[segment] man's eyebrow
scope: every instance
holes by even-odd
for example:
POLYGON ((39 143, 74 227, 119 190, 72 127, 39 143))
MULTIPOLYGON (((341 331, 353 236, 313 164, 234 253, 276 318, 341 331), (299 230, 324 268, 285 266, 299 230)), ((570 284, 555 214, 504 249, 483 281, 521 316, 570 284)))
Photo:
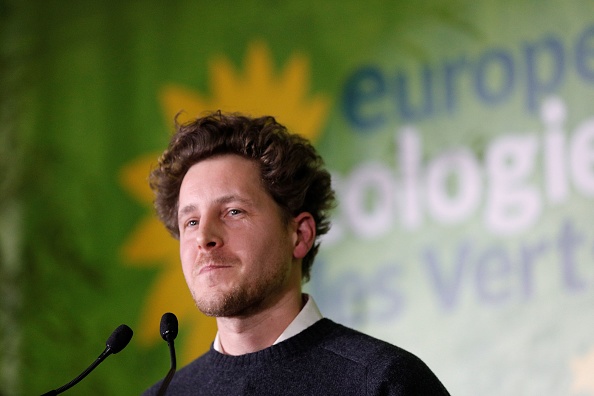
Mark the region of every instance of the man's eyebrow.
MULTIPOLYGON (((227 204, 232 202, 236 202, 248 205, 252 204, 251 200, 235 195, 231 194, 227 195, 215 199, 214 203, 219 204, 227 204)), ((197 210, 196 205, 192 204, 188 204, 178 210, 178 218, 180 218, 187 214, 191 213, 197 210)))
POLYGON ((178 210, 178 218, 182 217, 183 216, 196 210, 196 206, 192 204, 188 205, 187 205, 182 208, 178 210))
POLYGON ((236 195, 230 194, 231 195, 227 195, 217 198, 214 203, 222 204, 226 204, 232 202, 237 202, 245 204, 251 204, 251 200, 236 195))

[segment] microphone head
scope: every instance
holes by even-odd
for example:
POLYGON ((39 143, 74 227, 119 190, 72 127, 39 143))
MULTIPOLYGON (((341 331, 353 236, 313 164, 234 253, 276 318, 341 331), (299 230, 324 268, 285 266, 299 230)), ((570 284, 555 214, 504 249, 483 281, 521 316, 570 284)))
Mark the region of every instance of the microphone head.
POLYGON ((133 332, 131 328, 124 324, 122 324, 114 330, 106 342, 107 347, 111 353, 115 354, 124 349, 128 344, 133 336, 133 332))
POLYGON ((172 313, 168 312, 163 315, 161 319, 160 326, 160 333, 162 337, 165 341, 171 341, 175 339, 178 333, 178 321, 176 316, 172 313))

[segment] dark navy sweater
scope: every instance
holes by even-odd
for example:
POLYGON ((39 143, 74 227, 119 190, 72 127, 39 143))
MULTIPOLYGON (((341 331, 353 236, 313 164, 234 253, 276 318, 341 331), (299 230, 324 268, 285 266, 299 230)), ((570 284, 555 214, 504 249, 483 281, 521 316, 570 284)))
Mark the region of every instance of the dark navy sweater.
MULTIPOLYGON (((223 395, 227 396, 242 395, 369 395, 448 395, 447 391, 430 369, 416 356, 400 348, 338 324, 328 319, 322 319, 294 337, 260 351, 238 356, 224 355, 212 349, 176 373, 167 391, 166 395, 223 395)), ((145 392, 145 396, 156 395, 159 388, 160 381, 145 392)))

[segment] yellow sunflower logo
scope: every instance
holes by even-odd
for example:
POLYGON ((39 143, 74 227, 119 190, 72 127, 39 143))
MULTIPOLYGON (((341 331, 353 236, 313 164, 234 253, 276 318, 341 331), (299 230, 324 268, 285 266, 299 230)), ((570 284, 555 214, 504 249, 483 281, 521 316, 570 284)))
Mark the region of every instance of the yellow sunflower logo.
MULTIPOLYGON (((279 76, 275 75, 271 54, 263 43, 257 42, 249 46, 243 74, 236 73, 230 61, 223 57, 214 59, 209 66, 211 97, 207 98, 189 89, 174 85, 166 85, 160 94, 160 100, 167 120, 171 121, 181 110, 180 123, 207 111, 240 112, 252 115, 273 115, 290 129, 314 141, 320 133, 329 108, 329 100, 321 95, 307 97, 310 81, 310 71, 308 58, 301 54, 293 54, 279 76)), ((142 345, 149 346, 160 340, 156 327, 163 313, 170 311, 176 314, 180 323, 180 333, 187 333, 180 347, 182 363, 187 363, 209 348, 216 332, 216 325, 214 319, 204 316, 196 309, 186 285, 180 266, 178 242, 172 238, 151 211, 138 225, 123 246, 124 259, 130 264, 140 266, 160 266, 160 271, 147 296, 141 315, 137 338, 142 345)), ((137 201, 151 208, 153 197, 147 182, 147 175, 161 153, 152 153, 135 160, 121 170, 120 179, 122 185, 137 201)))

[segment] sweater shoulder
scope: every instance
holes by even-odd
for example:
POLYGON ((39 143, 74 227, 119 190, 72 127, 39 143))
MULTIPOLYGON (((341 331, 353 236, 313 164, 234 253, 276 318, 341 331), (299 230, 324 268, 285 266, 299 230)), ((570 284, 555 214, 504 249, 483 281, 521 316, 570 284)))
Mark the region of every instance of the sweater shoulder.
POLYGON ((388 389, 399 389, 395 394, 419 394, 448 395, 447 390, 428 366, 416 355, 402 348, 358 331, 330 321, 331 330, 321 345, 325 350, 362 367, 368 374, 368 384, 383 390, 388 394, 392 394, 388 389))
POLYGON ((401 359, 405 361, 420 359, 405 349, 361 332, 326 319, 330 323, 328 327, 332 330, 327 334, 322 344, 324 348, 346 358, 363 363, 371 360, 375 361, 382 358, 390 360, 401 359))

